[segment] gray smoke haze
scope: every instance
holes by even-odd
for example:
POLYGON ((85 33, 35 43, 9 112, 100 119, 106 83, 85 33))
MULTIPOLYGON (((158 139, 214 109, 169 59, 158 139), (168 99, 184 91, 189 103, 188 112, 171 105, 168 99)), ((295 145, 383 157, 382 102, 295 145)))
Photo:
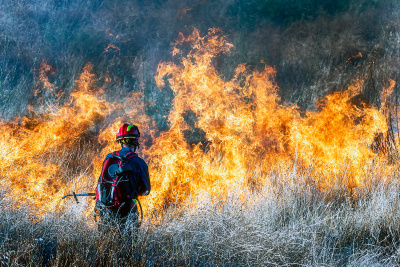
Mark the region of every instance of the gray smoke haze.
POLYGON ((365 80, 362 100, 379 106, 379 91, 392 79, 397 80, 399 72, 400 40, 399 1, 388 1, 345 0, 303 1, 286 0, 240 1, 231 0, 201 1, 166 0, 162 1, 116 0, 0 0, 0 113, 3 118, 9 119, 16 115, 26 114, 28 104, 36 105, 38 98, 34 95, 40 63, 44 61, 54 67, 54 74, 50 78, 58 90, 64 91, 65 98, 73 88, 74 82, 86 63, 91 61, 100 85, 105 91, 109 101, 121 101, 129 92, 140 90, 145 84, 145 99, 148 114, 155 119, 160 129, 167 127, 166 119, 173 94, 167 90, 160 91, 155 87, 154 77, 159 61, 175 61, 171 54, 171 42, 178 38, 180 32, 190 35, 195 27, 204 34, 212 27, 221 28, 234 46, 230 54, 221 56, 216 64, 220 72, 228 80, 238 63, 247 63, 257 69, 267 64, 276 68, 281 97, 284 102, 298 104, 303 110, 314 109, 314 102, 327 93, 344 89, 355 79, 365 80), (100 81, 107 75, 111 78, 111 82, 104 84, 100 81))

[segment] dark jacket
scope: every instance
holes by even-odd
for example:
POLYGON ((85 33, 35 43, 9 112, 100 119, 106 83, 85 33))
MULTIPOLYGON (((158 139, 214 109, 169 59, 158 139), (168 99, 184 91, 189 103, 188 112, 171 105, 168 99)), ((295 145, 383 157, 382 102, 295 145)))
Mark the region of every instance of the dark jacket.
POLYGON ((96 189, 96 200, 107 206, 110 210, 115 211, 120 210, 119 207, 125 201, 124 209, 135 206, 131 199, 135 199, 140 195, 145 195, 149 193, 151 189, 148 167, 144 160, 139 157, 136 153, 132 153, 129 148, 122 148, 121 150, 108 154, 105 159, 96 189))
MULTIPOLYGON (((149 177, 148 166, 145 161, 136 155, 135 157, 131 157, 128 161, 132 169, 131 175, 129 175, 131 183, 133 187, 137 191, 137 195, 131 197, 137 198, 138 195, 146 195, 150 192, 151 188, 150 179, 149 177)), ((119 152, 119 156, 125 156, 131 150, 128 148, 122 148, 119 152)), ((112 152, 106 156, 105 161, 112 157, 112 152)))

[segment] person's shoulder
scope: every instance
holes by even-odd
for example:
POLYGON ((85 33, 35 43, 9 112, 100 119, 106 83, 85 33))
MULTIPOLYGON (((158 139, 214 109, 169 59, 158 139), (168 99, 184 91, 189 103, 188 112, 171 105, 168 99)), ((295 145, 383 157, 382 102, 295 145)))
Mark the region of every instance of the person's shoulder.
POLYGON ((106 160, 112 157, 112 155, 116 152, 112 152, 106 155, 108 156, 105 157, 105 161, 106 160))
POLYGON ((147 165, 145 161, 141 157, 136 154, 136 156, 131 158, 132 160, 139 163, 146 164, 147 165))

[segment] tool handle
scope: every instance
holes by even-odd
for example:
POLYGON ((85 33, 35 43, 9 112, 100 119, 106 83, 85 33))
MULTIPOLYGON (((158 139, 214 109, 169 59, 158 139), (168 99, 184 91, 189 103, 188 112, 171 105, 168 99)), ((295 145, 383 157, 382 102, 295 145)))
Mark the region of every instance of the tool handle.
POLYGON ((61 198, 63 199, 67 197, 74 197, 76 199, 77 196, 95 196, 95 193, 89 193, 75 194, 75 192, 73 192, 73 194, 66 195, 61 198))

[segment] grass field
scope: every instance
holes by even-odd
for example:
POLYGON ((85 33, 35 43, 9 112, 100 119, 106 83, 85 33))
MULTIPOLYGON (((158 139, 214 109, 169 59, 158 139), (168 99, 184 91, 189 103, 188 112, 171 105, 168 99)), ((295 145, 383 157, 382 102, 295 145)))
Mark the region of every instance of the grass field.
MULTIPOLYGON (((1 99, 4 119, 0 123, 0 265, 11 266, 398 266, 400 262, 400 185, 398 171, 399 124, 398 65, 399 24, 394 2, 377 1, 391 13, 375 28, 359 25, 367 21, 373 25, 380 9, 367 6, 354 10, 374 9, 352 24, 354 9, 331 17, 323 15, 275 31, 277 55, 260 41, 256 44, 268 55, 267 62, 255 52, 243 53, 255 58, 247 63, 238 51, 252 51, 245 45, 246 35, 225 34, 223 29, 206 26, 208 30, 189 27, 171 43, 172 59, 152 55, 154 43, 149 39, 151 57, 138 51, 121 59, 131 45, 118 42, 118 50, 105 55, 103 44, 98 46, 90 57, 63 56, 63 60, 38 61, 39 52, 25 64, 28 74, 17 75, 18 67, 0 66, 0 79, 4 72, 3 88, 14 88, 11 95, 4 89, 1 99), (71 199, 61 200, 62 195, 72 192, 93 192, 105 155, 121 147, 115 140, 115 134, 121 125, 128 122, 139 126, 141 133, 139 154, 149 165, 152 193, 142 199, 145 212, 144 220, 138 230, 130 220, 125 227, 114 226, 100 231, 92 220, 93 200, 81 197, 78 204, 71 199), (17 98, 18 105, 7 106, 17 98), (365 37, 358 30, 365 27, 365 37), (35 93, 30 97, 25 88, 35 93)), ((51 51, 45 37, 52 36, 51 22, 63 14, 69 19, 71 5, 51 6, 43 41, 43 51, 51 51)), ((71 36, 82 52, 98 39, 97 35, 71 36)), ((17 39, 5 36, 6 49, 20 43, 21 30, 16 27, 17 39)), ((114 37, 105 26, 97 31, 99 36, 114 37)), ((93 9, 101 8, 95 5, 85 8, 85 14, 96 17, 93 9)), ((258 33, 262 35, 277 26, 272 24, 258 33)), ((126 40, 136 40, 137 35, 121 36, 126 40)), ((61 55, 68 55, 73 49, 67 46, 61 55)), ((121 27, 121 33, 136 29, 121 27)), ((175 1, 169 1, 175 15, 175 1)), ((94 31, 85 26, 82 32, 94 31)), ((66 28, 61 24, 53 30, 66 28)), ((138 9, 133 5, 128 11, 138 9)), ((61 32, 59 37, 69 34, 61 32)))
POLYGON ((130 223, 123 229, 115 228, 100 232, 84 214, 88 206, 84 204, 70 204, 65 210, 38 218, 33 215, 28 208, 14 208, 8 200, 4 191, 0 201, 1 208, 0 221, 0 253, 1 265, 18 266, 160 266, 324 266, 395 266, 399 264, 400 213, 399 208, 400 185, 397 177, 380 177, 378 166, 370 175, 371 184, 350 195, 346 186, 339 184, 327 192, 322 192, 306 181, 310 179, 308 170, 295 171, 291 168, 275 173, 271 172, 266 177, 269 182, 264 185, 262 190, 251 192, 232 189, 224 198, 211 200, 207 195, 203 195, 191 205, 183 207, 171 207, 158 216, 148 214, 136 235, 130 223))

